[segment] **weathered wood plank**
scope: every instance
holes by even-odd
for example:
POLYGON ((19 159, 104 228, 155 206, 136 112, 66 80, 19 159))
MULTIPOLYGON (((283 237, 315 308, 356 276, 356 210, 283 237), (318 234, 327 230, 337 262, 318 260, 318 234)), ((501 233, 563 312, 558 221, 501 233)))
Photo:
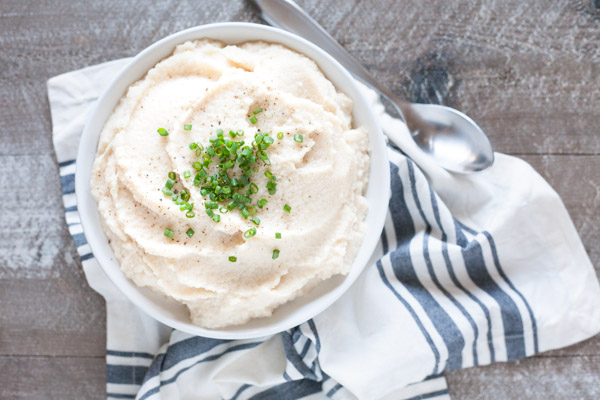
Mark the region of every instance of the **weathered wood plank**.
POLYGON ((600 374, 600 364, 597 356, 546 358, 527 359, 514 363, 500 363, 475 369, 450 372, 446 374, 448 381, 450 394, 453 399, 485 400, 496 399, 594 399, 600 398, 600 386, 597 381, 600 374))
POLYGON ((57 168, 54 157, 50 154, 41 155, 0 156, 0 193, 4 194, 0 207, 0 258, 0 303, 2 307, 0 314, 0 355, 11 354, 91 355, 102 356, 105 350, 105 311, 103 299, 89 288, 78 260, 78 256, 65 222, 57 168))
POLYGON ((5 399, 39 400, 46 399, 77 400, 86 399, 105 399, 105 361, 103 357, 86 357, 74 358, 52 357, 14 357, 0 356, 0 398, 5 399))

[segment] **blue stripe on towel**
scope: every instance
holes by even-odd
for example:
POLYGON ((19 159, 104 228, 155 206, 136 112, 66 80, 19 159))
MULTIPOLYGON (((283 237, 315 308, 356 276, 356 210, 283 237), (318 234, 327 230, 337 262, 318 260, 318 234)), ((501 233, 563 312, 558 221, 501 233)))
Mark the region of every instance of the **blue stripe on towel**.
MULTIPOLYGON (((408 291, 421 305, 442 337, 447 346, 453 346, 447 350, 452 357, 458 353, 461 358, 460 352, 465 343, 459 330, 451 319, 419 281, 413 266, 410 253, 410 241, 416 235, 412 216, 406 205, 404 196, 405 190, 409 190, 410 186, 406 187, 403 183, 397 166, 393 165, 391 177, 392 189, 392 196, 389 207, 392 217, 398 246, 389 253, 391 263, 395 275, 408 291), (451 339, 461 338, 462 343, 458 349, 451 339)), ((440 373, 440 355, 429 334, 424 327, 416 314, 411 307, 410 311, 434 352, 435 362, 433 374, 440 373)), ((407 306, 408 302, 402 298, 403 303, 407 306)), ((384 273, 381 265, 380 274, 384 273)), ((390 287, 389 281, 384 283, 390 287)), ((397 297, 400 295, 394 290, 397 297)))
POLYGON ((116 365, 108 364, 106 366, 106 377, 107 383, 120 384, 128 384, 141 385, 147 372, 149 367, 141 366, 116 365))
POLYGON ((251 385, 247 384, 245 384, 241 386, 234 395, 234 396, 229 399, 230 400, 237 400, 238 397, 247 389, 251 387, 251 385))
POLYGON ((60 177, 62 194, 64 195, 71 194, 75 192, 75 180, 74 182, 75 175, 73 174, 69 174, 61 176, 60 177))
MULTIPOLYGON (((288 332, 282 332, 281 336, 285 353, 287 359, 302 376, 314 380, 318 379, 317 378, 314 372, 307 366, 299 355, 294 346, 292 335, 288 332)), ((310 344, 309 339, 306 343, 310 344)))
POLYGON ((73 159, 73 160, 64 161, 59 163, 59 167, 61 167, 61 168, 66 166, 74 164, 76 160, 73 159))
POLYGON ((531 308, 525 297, 523 295, 513 284, 505 273, 500 264, 498 255, 494 240, 490 233, 484 230, 483 233, 489 242, 495 266, 498 272, 502 278, 507 284, 522 300, 529 314, 532 326, 534 346, 534 352, 537 353, 539 352, 538 344, 537 323, 535 317, 531 308))
POLYGON ((88 243, 84 234, 85 233, 78 233, 76 234, 72 234, 72 238, 74 242, 76 247, 79 247, 88 243))
POLYGON ((106 352, 108 356, 109 355, 121 357, 127 357, 131 358, 133 357, 142 358, 153 359, 154 355, 149 353, 141 352, 133 352, 123 351, 111 350, 107 350, 106 352))
POLYGON ((326 396, 331 398, 336 393, 342 388, 342 385, 338 383, 333 387, 326 393, 326 396))
POLYGON ((403 305, 411 315, 421 332, 424 336, 433 353, 435 360, 434 373, 438 373, 439 366, 440 360, 440 353, 428 332, 414 310, 410 305, 393 287, 386 276, 382 266, 381 261, 377 261, 376 265, 381 278, 383 282, 403 305))
POLYGON ((182 361, 205 353, 217 346, 232 342, 228 340, 206 338, 197 336, 186 339, 169 346, 164 360, 161 364, 161 370, 168 370, 182 361))
POLYGON ((93 253, 92 254, 91 252, 84 255, 80 256, 80 260, 81 262, 86 261, 90 259, 94 258, 93 253))
MULTIPOLYGON (((487 307, 461 284, 457 277, 449 255, 448 246, 448 239, 442 223, 436 196, 431 187, 430 188, 430 199, 435 219, 441 233, 442 253, 447 270, 454 285, 458 288, 473 301, 481 307, 487 319, 488 325, 488 343, 490 350, 490 354, 493 354, 493 347, 491 341, 491 321, 487 307)), ((473 359, 473 364, 478 365, 477 341, 479 336, 479 331, 477 325, 471 316, 465 309, 461 307, 461 311, 468 320, 474 331, 474 337, 472 345, 473 359)))
MULTIPOLYGON (((490 363, 496 362, 495 349, 493 345, 492 322, 490 311, 480 299, 473 295, 469 292, 467 292, 470 298, 472 298, 482 309, 486 318, 487 326, 487 336, 488 348, 490 352, 490 363)), ((468 244, 468 241, 464 235, 460 230, 461 223, 455 220, 454 220, 456 239, 456 243, 460 248, 466 248, 468 244)))
MULTIPOLYGON (((449 351, 448 368, 454 369, 462 367, 462 351, 465 345, 465 341, 462 333, 454 321, 450 316, 419 281, 413 266, 413 268, 398 271, 404 277, 409 277, 413 282, 412 287, 415 288, 415 297, 422 299, 423 304, 429 304, 430 312, 426 309, 427 312, 439 333, 442 337, 449 351)), ((413 198, 418 211, 426 226, 425 233, 423 236, 423 254, 427 268, 432 281, 439 291, 455 305, 463 315, 465 315, 471 322, 472 320, 464 308, 440 283, 434 268, 429 252, 429 238, 432 231, 432 227, 425 215, 417 191, 413 162, 407 159, 408 175, 413 198)), ((405 206, 405 212, 409 211, 405 206)))
POLYGON ((135 399, 135 395, 131 394, 123 394, 111 393, 107 393, 107 398, 127 399, 135 399))
POLYGON ((307 321, 307 323, 315 337, 315 343, 317 354, 319 354, 320 353, 321 345, 320 339, 317 330, 316 326, 313 319, 311 319, 307 321))
POLYGON ((503 322, 505 342, 507 353, 507 359, 512 360, 525 357, 525 346, 523 334, 523 324, 521 316, 517 306, 511 297, 502 290, 493 279, 487 270, 483 254, 481 244, 475 239, 469 242, 460 229, 457 233, 459 236, 459 242, 466 243, 461 249, 467 272, 474 283, 493 298, 500 307, 501 317, 503 322))

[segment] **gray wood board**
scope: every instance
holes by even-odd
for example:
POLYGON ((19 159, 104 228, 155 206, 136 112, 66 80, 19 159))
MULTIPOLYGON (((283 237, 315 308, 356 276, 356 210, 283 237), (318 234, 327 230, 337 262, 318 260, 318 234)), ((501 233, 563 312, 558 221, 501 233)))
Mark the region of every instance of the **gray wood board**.
MULTIPOLYGON (((105 307, 102 299, 88 287, 63 218, 57 166, 51 140, 51 123, 45 83, 48 78, 64 72, 134 54, 168 34, 200 24, 221 21, 261 22, 252 8, 243 1, 85 1, 73 2, 57 0, 33 2, 3 0, 0 5, 0 192, 5 195, 0 207, 0 354, 0 398, 104 398, 105 307)), ((381 81, 410 100, 448 104, 463 110, 480 123, 498 151, 522 156, 544 176, 562 197, 594 265, 600 266, 600 146, 598 105, 600 101, 600 13, 595 0, 515 1, 480 0, 412 1, 329 1, 307 0, 298 2, 381 81)), ((457 398, 598 398, 600 388, 597 362, 600 355, 600 339, 595 338, 569 348, 549 352, 524 361, 448 373, 451 393, 457 398)))

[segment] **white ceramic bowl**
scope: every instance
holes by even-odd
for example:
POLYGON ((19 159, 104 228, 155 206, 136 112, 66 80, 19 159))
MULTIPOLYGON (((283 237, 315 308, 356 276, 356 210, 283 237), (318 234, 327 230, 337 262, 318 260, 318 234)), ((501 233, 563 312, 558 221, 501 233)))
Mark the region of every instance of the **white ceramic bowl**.
POLYGON ((364 269, 375 247, 381 233, 389 199, 389 170, 387 154, 383 135, 374 114, 350 74, 334 59, 315 45, 291 33, 262 25, 246 23, 217 23, 193 28, 173 34, 155 43, 136 56, 132 61, 117 77, 100 98, 86 123, 78 150, 75 182, 78 207, 85 235, 97 260, 115 285, 136 305, 156 320, 177 329, 196 335, 215 338, 230 339, 251 338, 269 335, 291 328, 313 317, 328 307, 346 291, 364 269), (337 276, 325 281, 307 295, 300 297, 277 308, 271 317, 255 319, 243 325, 223 329, 209 330, 191 324, 186 307, 169 301, 149 289, 138 287, 124 275, 101 227, 96 203, 90 192, 90 175, 100 133, 106 121, 129 86, 144 76, 149 69, 173 52, 175 46, 186 41, 201 38, 210 38, 233 44, 257 40, 279 43, 304 54, 316 62, 322 71, 337 88, 352 98, 354 105, 353 113, 355 125, 367 127, 369 133, 371 158, 369 182, 366 196, 370 208, 366 217, 367 233, 349 274, 345 276, 337 276))

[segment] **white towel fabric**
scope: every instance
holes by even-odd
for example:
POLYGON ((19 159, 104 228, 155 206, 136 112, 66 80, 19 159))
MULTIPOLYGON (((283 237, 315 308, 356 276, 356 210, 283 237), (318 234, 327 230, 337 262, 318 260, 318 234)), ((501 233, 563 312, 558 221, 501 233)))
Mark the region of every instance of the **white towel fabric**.
POLYGON ((584 340, 600 331, 600 288, 593 268, 574 227, 558 195, 528 164, 518 159, 497 153, 495 165, 485 172, 467 176, 449 174, 424 157, 411 140, 405 126, 385 113, 374 92, 365 89, 388 137, 402 152, 389 147, 392 194, 386 226, 371 263, 350 290, 329 309, 298 327, 269 338, 229 341, 195 337, 173 330, 149 318, 129 302, 108 279, 91 253, 81 229, 74 193, 74 160, 83 125, 94 101, 129 60, 120 60, 53 77, 48 83, 55 147, 60 167, 66 219, 78 249, 89 285, 105 297, 107 305, 107 397, 118 399, 295 399, 299 398, 368 399, 449 398, 442 371, 517 359, 584 340))

